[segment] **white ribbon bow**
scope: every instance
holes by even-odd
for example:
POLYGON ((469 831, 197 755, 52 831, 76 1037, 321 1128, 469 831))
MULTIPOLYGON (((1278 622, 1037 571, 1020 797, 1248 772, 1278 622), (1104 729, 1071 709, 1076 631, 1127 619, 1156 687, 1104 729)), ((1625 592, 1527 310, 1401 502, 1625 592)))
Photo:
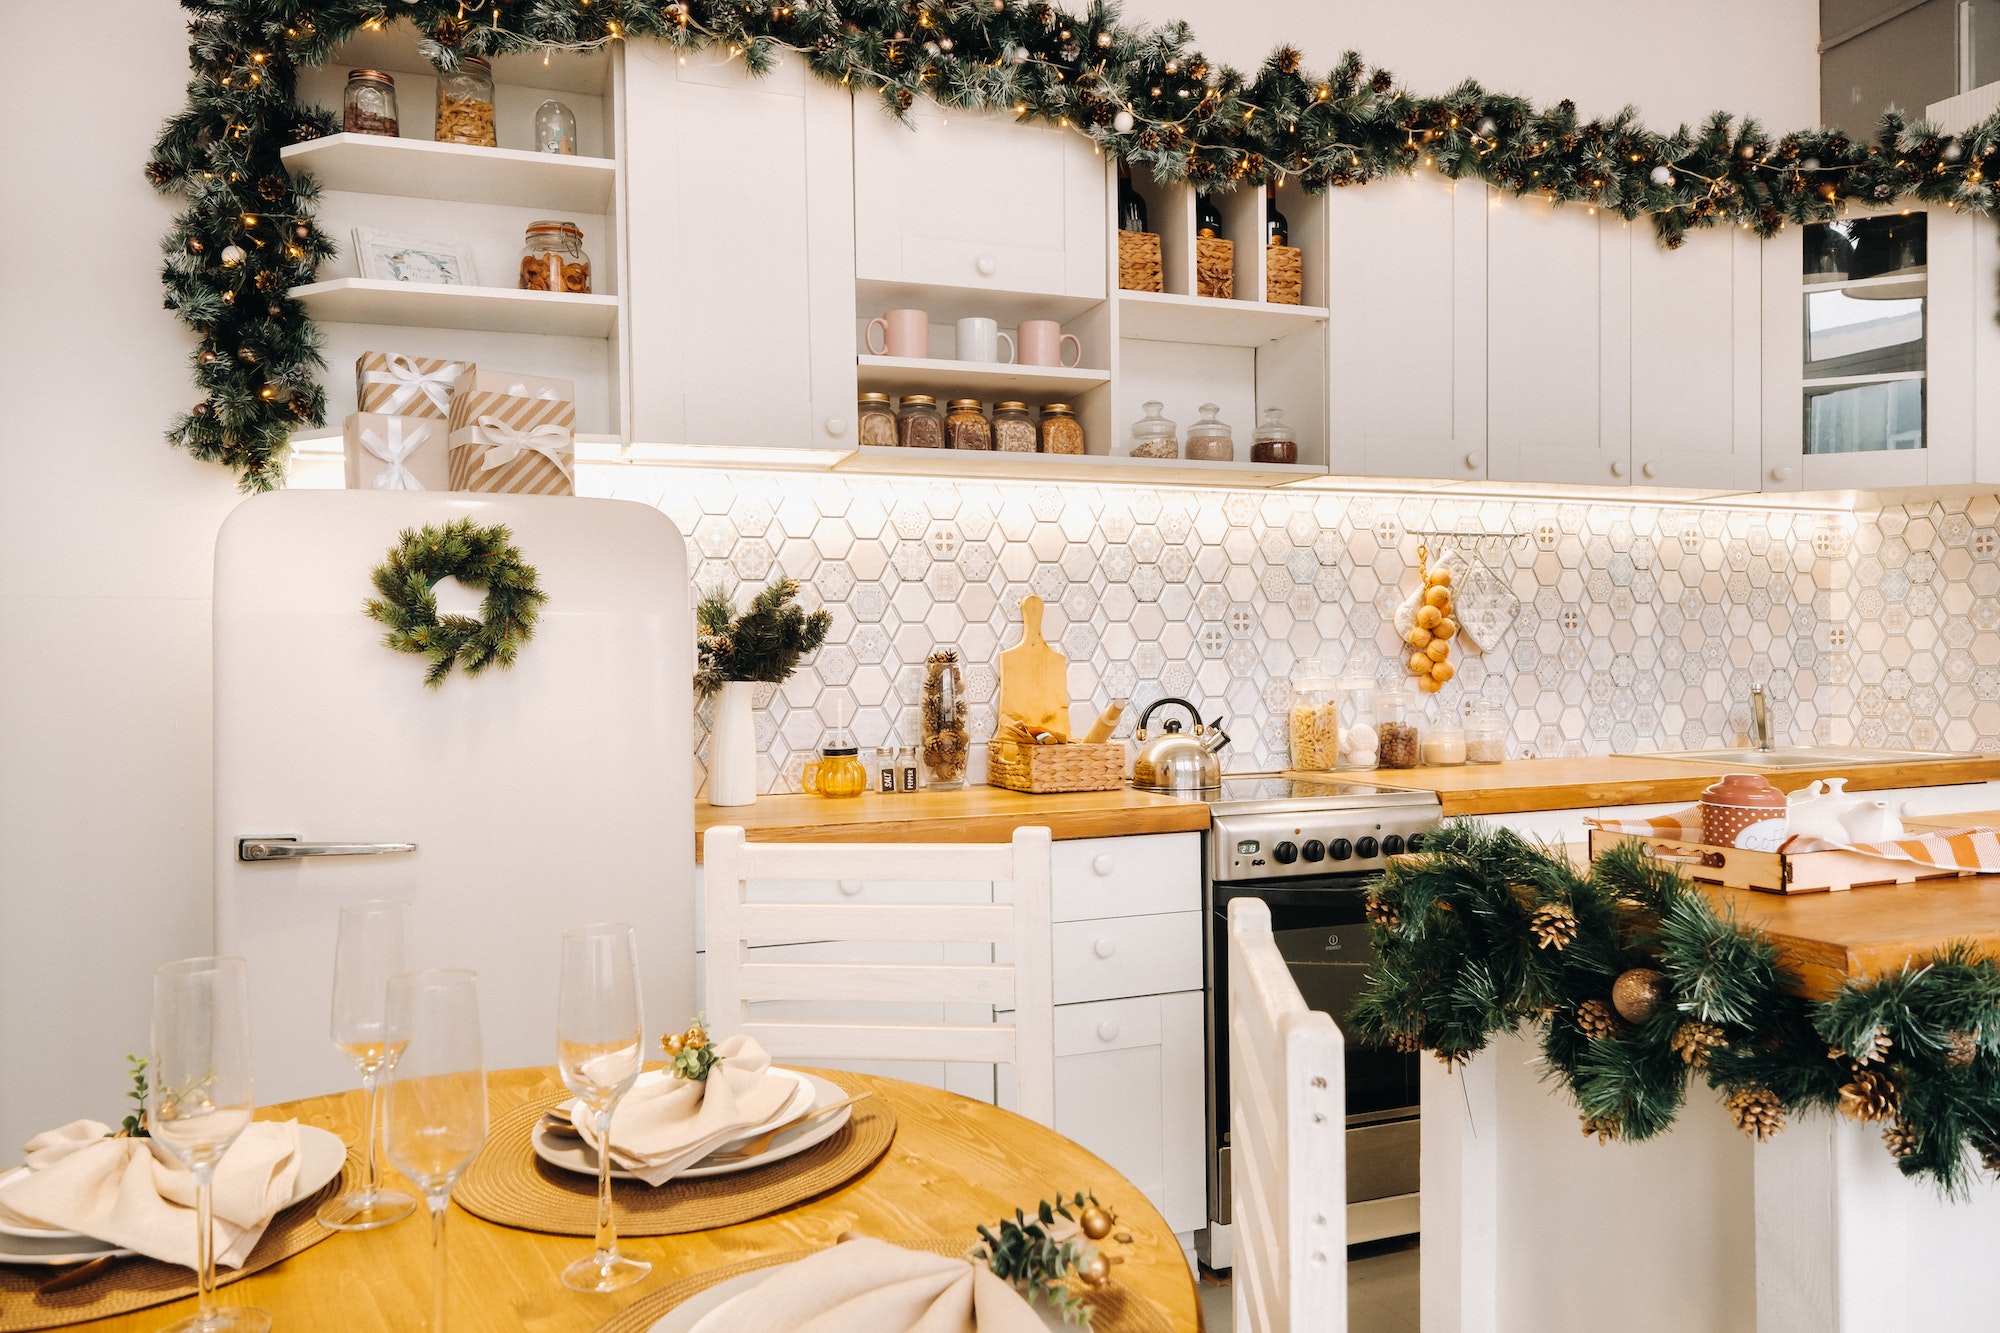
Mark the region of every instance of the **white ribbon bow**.
POLYGON ((363 426, 359 435, 362 446, 385 465, 375 476, 372 485, 374 489, 393 490, 424 490, 422 484, 404 465, 417 450, 430 441, 435 430, 435 422, 405 417, 391 416, 386 418, 383 432, 378 434, 374 426, 363 426))
POLYGON ((491 471, 512 463, 525 451, 541 454, 559 469, 565 478, 572 478, 570 456, 573 452, 573 436, 569 427, 546 423, 527 430, 514 428, 495 416, 487 415, 477 418, 474 427, 474 443, 486 445, 481 458, 480 471, 491 471))
POLYGON ((387 369, 366 371, 363 377, 364 383, 397 385, 383 405, 376 410, 391 414, 400 412, 420 395, 430 400, 442 414, 449 415, 451 389, 464 369, 459 363, 447 363, 434 372, 421 372, 409 357, 399 354, 387 354, 387 369))

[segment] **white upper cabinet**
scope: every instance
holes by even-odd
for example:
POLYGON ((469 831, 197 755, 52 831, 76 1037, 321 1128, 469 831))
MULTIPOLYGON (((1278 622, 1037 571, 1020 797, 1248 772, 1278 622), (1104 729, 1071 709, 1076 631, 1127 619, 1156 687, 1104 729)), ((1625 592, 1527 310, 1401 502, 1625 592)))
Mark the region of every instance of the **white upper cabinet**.
POLYGON ((1605 485, 1630 484, 1632 468, 1631 254, 1634 228, 1615 215, 1591 212, 1581 205, 1555 206, 1540 199, 1496 195, 1488 214, 1487 293, 1488 306, 1487 425, 1492 480, 1605 485))
POLYGON ((1106 293, 1107 174, 1104 161, 1081 136, 1065 129, 1017 123, 1009 116, 953 111, 922 101, 901 124, 869 96, 853 100, 856 268, 861 281, 1103 299, 1106 293))
POLYGON ((622 139, 627 171, 630 433, 634 443, 846 448, 854 443, 854 304, 851 98, 810 76, 801 59, 789 57, 767 77, 749 78, 735 62, 678 64, 672 48, 658 42, 628 45, 622 139))
POLYGON ((1486 478, 1487 186, 1424 173, 1330 191, 1325 198, 1331 234, 1328 270, 1331 358, 1330 470, 1337 475, 1478 479, 1486 478))
POLYGON ((1670 251, 1658 243, 1649 220, 1631 223, 1630 269, 1631 349, 1631 452, 1634 484, 1730 491, 1757 491, 1762 442, 1761 365, 1762 243, 1740 226, 1690 232, 1681 248, 1670 251))

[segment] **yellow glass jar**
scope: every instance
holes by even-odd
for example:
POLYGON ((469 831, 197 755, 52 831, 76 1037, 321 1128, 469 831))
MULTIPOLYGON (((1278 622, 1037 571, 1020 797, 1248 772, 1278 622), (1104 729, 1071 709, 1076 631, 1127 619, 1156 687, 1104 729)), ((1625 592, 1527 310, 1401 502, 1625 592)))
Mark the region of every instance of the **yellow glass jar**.
POLYGON ((861 795, 868 787, 868 776, 855 748, 829 747, 823 751, 820 758, 807 762, 802 773, 802 785, 805 790, 826 797, 852 797, 861 795))

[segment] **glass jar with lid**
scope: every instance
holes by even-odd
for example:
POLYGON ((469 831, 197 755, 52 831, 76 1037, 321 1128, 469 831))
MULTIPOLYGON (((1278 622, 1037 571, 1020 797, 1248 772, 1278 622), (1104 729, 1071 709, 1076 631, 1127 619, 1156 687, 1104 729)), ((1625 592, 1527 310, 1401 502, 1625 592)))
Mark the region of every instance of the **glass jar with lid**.
POLYGON ((957 450, 991 451, 993 447, 993 427, 985 414, 980 399, 956 399, 949 402, 946 426, 950 447, 957 450))
POLYGON ((904 447, 938 449, 946 447, 946 439, 944 419, 935 398, 928 395, 906 395, 900 399, 898 413, 899 444, 904 447))
POLYGON ((1282 409, 1273 407, 1262 410, 1259 424, 1254 433, 1251 460, 1261 463, 1292 464, 1298 462, 1298 447, 1295 433, 1291 427, 1284 423, 1282 409))
POLYGON ((591 292, 591 263, 582 246, 582 231, 573 221, 541 220, 528 225, 521 256, 518 287, 524 290, 587 294, 591 292))
POLYGON ((489 62, 480 57, 459 57, 456 70, 440 73, 437 84, 437 102, 434 141, 495 148, 494 86, 489 62))
POLYGON ((1064 403, 1049 403, 1042 406, 1040 424, 1040 445, 1042 452, 1049 454, 1080 455, 1085 452, 1083 428, 1071 405, 1064 403))
POLYGON ((1002 452, 1037 452, 1039 448, 1038 428, 1025 403, 1012 400, 996 402, 991 421, 995 450, 1002 452))
POLYGON ((343 96, 343 132, 395 137, 399 135, 399 116, 394 81, 390 74, 379 70, 356 68, 349 73, 343 96))
POLYGON ((1338 713, 1338 768, 1342 770, 1368 770, 1377 767, 1379 755, 1379 736, 1375 706, 1377 683, 1373 676, 1358 670, 1343 675, 1335 685, 1338 713))
POLYGON ((536 151, 544 154, 575 155, 578 151, 578 137, 576 117, 573 111, 564 103, 552 99, 543 102, 536 110, 534 120, 536 151))
POLYGON ((1429 722, 1422 735, 1422 761, 1426 767, 1463 766, 1468 760, 1467 733, 1454 716, 1447 712, 1429 722))
POLYGON ((1339 725, 1336 681, 1318 659, 1304 659, 1294 670, 1291 677, 1288 729, 1291 768, 1296 771, 1317 772, 1331 771, 1337 767, 1339 751, 1339 725))
POLYGON ((1385 686, 1377 691, 1375 698, 1376 723, 1379 740, 1378 764, 1384 769, 1406 769, 1418 767, 1422 763, 1421 730, 1418 721, 1417 694, 1402 686, 1385 686))
POLYGON ((1474 764, 1494 764, 1506 761, 1508 717, 1502 708, 1480 699, 1466 706, 1465 725, 1467 760, 1474 764))
POLYGON ((1176 424, 1163 416, 1163 404, 1158 401, 1148 401, 1142 404, 1143 416, 1131 426, 1131 456, 1143 458, 1176 458, 1180 455, 1176 424))
POLYGON ((892 447, 899 443, 897 422, 895 408, 887 394, 876 392, 864 392, 859 395, 857 406, 857 433, 859 445, 870 447, 892 447))
POLYGON ((1231 427, 1217 418, 1221 408, 1215 403, 1203 403, 1198 409, 1201 415, 1197 421, 1188 428, 1184 455, 1187 459, 1205 461, 1234 461, 1233 433, 1231 427))

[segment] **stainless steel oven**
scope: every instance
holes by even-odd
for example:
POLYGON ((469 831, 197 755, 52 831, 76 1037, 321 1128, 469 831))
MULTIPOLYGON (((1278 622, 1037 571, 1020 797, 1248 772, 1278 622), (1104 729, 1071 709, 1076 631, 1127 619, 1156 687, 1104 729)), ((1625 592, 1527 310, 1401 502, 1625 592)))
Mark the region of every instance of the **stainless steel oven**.
POLYGON ((1332 1015, 1346 1039, 1348 1225, 1350 1243, 1417 1230, 1419 1111, 1417 1057, 1360 1042, 1347 1028, 1346 1015, 1365 983, 1374 952, 1363 910, 1366 885, 1395 854, 1418 849, 1439 818, 1440 805, 1432 793, 1395 791, 1366 784, 1257 777, 1228 780, 1212 806, 1205 861, 1209 1219, 1201 1256, 1214 1268, 1230 1267, 1230 1159, 1228 1114, 1227 911, 1232 899, 1254 895, 1270 907, 1276 941, 1308 1005, 1332 1015))

